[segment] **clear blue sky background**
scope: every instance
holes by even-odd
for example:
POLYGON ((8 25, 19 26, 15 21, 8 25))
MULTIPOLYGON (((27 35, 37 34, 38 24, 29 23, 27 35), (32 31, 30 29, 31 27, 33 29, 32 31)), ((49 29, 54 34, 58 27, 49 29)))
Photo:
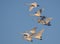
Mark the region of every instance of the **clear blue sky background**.
POLYGON ((60 0, 0 0, 0 44, 60 44, 60 0), (44 28, 45 30, 44 34, 43 35, 43 40, 41 41, 36 39, 32 39, 34 40, 33 43, 26 41, 25 41, 20 33, 24 32, 24 31, 32 29, 34 27, 37 26, 38 27, 37 31, 38 31, 44 28), (51 22, 52 26, 47 26, 36 23, 38 22, 31 19, 37 18, 35 17, 29 16, 29 14, 33 14, 35 12, 39 9, 41 8, 44 8, 46 10, 41 14, 49 17, 52 17, 53 19, 51 22), (29 6, 26 6, 23 4, 28 3, 35 2, 35 1, 41 6, 37 8, 32 10, 32 12, 27 11, 29 10, 29 6))

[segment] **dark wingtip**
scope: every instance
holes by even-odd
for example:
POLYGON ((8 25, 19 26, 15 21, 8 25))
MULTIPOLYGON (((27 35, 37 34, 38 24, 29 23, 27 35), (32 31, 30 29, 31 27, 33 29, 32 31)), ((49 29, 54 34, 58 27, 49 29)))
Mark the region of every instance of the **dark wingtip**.
POLYGON ((50 21, 48 24, 44 24, 44 25, 51 26, 50 21))
POLYGON ((40 16, 42 21, 43 20, 47 17, 43 16, 40 16))
POLYGON ((39 5, 36 6, 39 7, 39 5))
POLYGON ((51 24, 48 24, 48 26, 51 26, 51 24))
POLYGON ((36 11, 35 13, 37 13, 36 11))
POLYGON ((49 21, 48 26, 51 26, 50 22, 49 21))
POLYGON ((27 36, 25 33, 24 36, 27 36))
POLYGON ((33 40, 30 41, 33 42, 33 40))
POLYGON ((39 39, 42 40, 42 39, 43 38, 39 39))

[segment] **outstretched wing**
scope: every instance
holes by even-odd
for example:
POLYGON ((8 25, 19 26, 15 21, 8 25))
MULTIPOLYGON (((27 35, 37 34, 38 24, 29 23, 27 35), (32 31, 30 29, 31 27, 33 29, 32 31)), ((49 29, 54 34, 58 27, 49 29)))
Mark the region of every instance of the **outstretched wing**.
POLYGON ((41 16, 41 14, 44 9, 43 7, 42 9, 40 9, 36 12, 35 16, 41 16))
POLYGON ((29 9, 29 11, 33 11, 31 10, 35 7, 31 5, 29 9))
POLYGON ((41 16, 40 10, 39 10, 33 15, 37 16, 41 16))
POLYGON ((45 30, 41 30, 41 31, 37 33, 34 37, 34 38, 41 39, 42 34, 44 31, 45 30))
POLYGON ((52 19, 53 18, 46 18, 45 20, 46 24, 50 22, 52 19))
POLYGON ((30 11, 32 11, 33 8, 37 7, 37 3, 35 2, 33 3, 31 3, 29 10, 30 11))
POLYGON ((32 35, 36 33, 36 31, 37 27, 35 27, 31 30, 30 31, 30 32, 32 35))

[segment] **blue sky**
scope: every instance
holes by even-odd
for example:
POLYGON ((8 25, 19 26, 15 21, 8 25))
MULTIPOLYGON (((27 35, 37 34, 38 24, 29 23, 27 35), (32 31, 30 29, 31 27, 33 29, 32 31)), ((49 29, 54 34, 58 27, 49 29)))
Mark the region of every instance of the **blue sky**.
POLYGON ((60 42, 60 19, 59 21, 60 17, 60 0, 0 0, 0 44, 60 44, 59 40, 60 42), (24 31, 32 29, 34 27, 37 26, 38 27, 37 31, 38 31, 44 28, 45 30, 44 34, 43 35, 43 40, 41 41, 36 39, 32 39, 35 41, 33 43, 26 41, 25 41, 20 33, 24 32, 24 31), (53 19, 51 22, 52 26, 47 26, 36 23, 38 22, 31 19, 37 18, 35 17, 29 16, 29 14, 33 14, 35 12, 39 9, 42 8, 44 8, 45 10, 42 14, 42 15, 50 17, 54 18, 53 19), (36 1, 40 6, 39 7, 32 10, 32 12, 27 11, 29 10, 29 6, 26 6, 23 4, 28 3, 35 2, 36 1))

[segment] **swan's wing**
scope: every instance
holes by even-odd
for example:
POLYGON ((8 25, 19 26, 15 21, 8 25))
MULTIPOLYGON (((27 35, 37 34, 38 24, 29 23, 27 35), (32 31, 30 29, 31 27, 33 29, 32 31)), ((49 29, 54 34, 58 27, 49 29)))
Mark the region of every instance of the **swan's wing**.
POLYGON ((42 35, 42 34, 44 31, 45 30, 41 30, 41 31, 37 33, 34 37, 34 38, 41 39, 42 35))
POLYGON ((34 6, 30 6, 29 11, 33 11, 31 10, 35 7, 34 6))
POLYGON ((37 16, 41 16, 41 14, 43 10, 43 8, 41 9, 39 9, 36 13, 35 15, 37 16))
POLYGON ((35 27, 31 30, 30 31, 31 34, 35 34, 36 32, 37 27, 35 27))
POLYGON ((45 22, 48 23, 53 19, 51 18, 46 18, 45 22))
POLYGON ((41 16, 41 14, 39 10, 33 15, 37 16, 41 16))
POLYGON ((37 3, 35 2, 31 3, 30 6, 29 11, 32 11, 33 8, 38 7, 37 3))
POLYGON ((37 36, 41 36, 44 31, 44 29, 40 31, 35 35, 37 36))
POLYGON ((34 5, 32 6, 37 7, 38 4, 35 2, 31 3, 31 5, 34 5))

